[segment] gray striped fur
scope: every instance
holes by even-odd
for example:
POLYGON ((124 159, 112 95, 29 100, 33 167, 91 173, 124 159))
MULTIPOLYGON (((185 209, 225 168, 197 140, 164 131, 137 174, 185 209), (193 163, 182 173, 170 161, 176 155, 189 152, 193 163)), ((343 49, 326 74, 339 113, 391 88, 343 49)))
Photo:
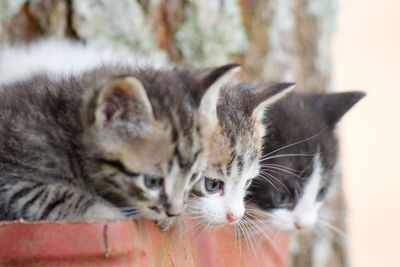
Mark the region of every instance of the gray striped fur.
POLYGON ((202 118, 213 115, 198 112, 212 85, 237 65, 224 66, 216 69, 190 70, 186 68, 156 69, 149 67, 140 68, 114 65, 100 67, 75 76, 61 75, 57 78, 41 75, 25 80, 3 85, 0 94, 0 220, 82 220, 119 219, 125 217, 138 216, 159 220, 179 214, 183 208, 185 198, 194 182, 189 179, 205 167, 209 136, 208 130, 214 128, 202 118), (145 102, 135 99, 122 87, 131 86, 125 77, 134 77, 143 87, 151 108, 147 110, 145 102), (145 176, 161 177, 163 181, 159 188, 151 189, 145 186, 145 176), (99 101, 106 86, 112 86, 111 94, 99 101))

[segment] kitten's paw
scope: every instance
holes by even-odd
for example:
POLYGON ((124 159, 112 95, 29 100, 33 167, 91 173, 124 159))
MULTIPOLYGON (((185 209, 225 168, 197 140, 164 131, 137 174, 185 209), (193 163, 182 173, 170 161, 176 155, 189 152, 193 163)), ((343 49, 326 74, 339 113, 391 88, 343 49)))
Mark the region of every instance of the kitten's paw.
POLYGON ((102 221, 115 220, 125 219, 126 218, 120 211, 120 210, 115 207, 109 206, 102 203, 97 203, 88 208, 87 210, 83 216, 83 219, 86 220, 102 221))
POLYGON ((174 218, 170 218, 160 221, 157 222, 157 226, 163 231, 166 231, 167 230, 174 224, 175 220, 174 218))

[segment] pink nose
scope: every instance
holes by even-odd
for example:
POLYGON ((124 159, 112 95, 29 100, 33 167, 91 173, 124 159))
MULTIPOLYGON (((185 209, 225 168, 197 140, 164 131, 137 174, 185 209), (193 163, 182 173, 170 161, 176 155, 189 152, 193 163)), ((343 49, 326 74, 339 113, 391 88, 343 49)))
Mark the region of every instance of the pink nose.
POLYGON ((236 216, 231 213, 227 213, 227 215, 226 215, 229 222, 232 222, 230 223, 237 221, 241 219, 241 218, 240 216, 236 216))

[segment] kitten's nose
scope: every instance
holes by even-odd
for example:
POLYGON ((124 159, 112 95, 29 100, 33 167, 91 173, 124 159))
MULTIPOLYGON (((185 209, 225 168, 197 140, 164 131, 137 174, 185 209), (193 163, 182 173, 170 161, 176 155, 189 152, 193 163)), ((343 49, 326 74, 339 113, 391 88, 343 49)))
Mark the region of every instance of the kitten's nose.
POLYGON ((226 216, 229 222, 232 223, 241 219, 241 216, 236 216, 232 213, 228 212, 226 216))
POLYGON ((184 203, 180 201, 175 201, 173 202, 169 202, 164 205, 165 207, 167 216, 171 217, 178 216, 180 215, 183 209, 184 203))
POLYGON ((306 226, 298 222, 295 222, 295 226, 297 230, 301 230, 307 228, 306 226))
POLYGON ((166 215, 169 217, 175 217, 180 215, 180 213, 178 214, 174 214, 170 213, 167 211, 166 210, 166 215))

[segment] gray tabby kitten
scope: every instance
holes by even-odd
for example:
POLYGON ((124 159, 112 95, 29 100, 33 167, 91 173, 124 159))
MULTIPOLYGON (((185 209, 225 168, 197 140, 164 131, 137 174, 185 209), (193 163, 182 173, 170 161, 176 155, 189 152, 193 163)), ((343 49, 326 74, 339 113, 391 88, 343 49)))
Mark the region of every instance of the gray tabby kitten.
POLYGON ((217 108, 217 112, 220 128, 213 134, 208 164, 202 179, 195 185, 188 203, 188 211, 192 216, 207 224, 216 226, 239 222, 244 214, 244 199, 246 190, 253 178, 258 176, 260 168, 259 161, 261 157, 262 140, 265 134, 265 128, 262 122, 265 108, 281 98, 293 88, 294 83, 273 83, 269 84, 242 82, 235 84, 228 84, 221 89, 221 94, 217 108))
POLYGON ((76 76, 60 76, 56 79, 43 75, 9 84, 4 84, 0 93, 0 199, 0 220, 15 220, 21 218, 28 220, 111 220, 137 215, 156 220, 160 220, 179 215, 184 207, 184 201, 191 187, 197 180, 206 163, 209 134, 216 124, 216 104, 221 83, 237 69, 237 65, 233 64, 214 69, 192 70, 177 68, 168 70, 117 66, 101 67, 76 76))

